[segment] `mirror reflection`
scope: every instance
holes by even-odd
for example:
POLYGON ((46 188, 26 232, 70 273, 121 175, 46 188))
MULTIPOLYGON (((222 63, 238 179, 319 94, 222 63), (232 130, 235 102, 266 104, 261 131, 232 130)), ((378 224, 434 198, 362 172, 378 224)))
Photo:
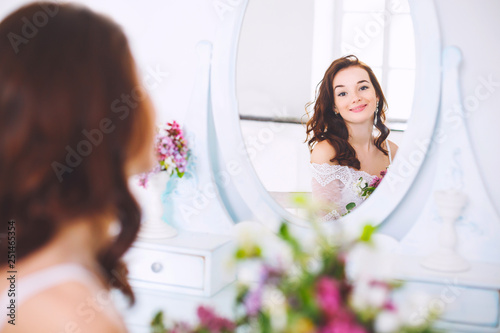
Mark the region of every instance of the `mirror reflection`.
POLYGON ((307 124, 308 142, 311 152, 312 192, 314 201, 321 201, 328 205, 324 212, 323 220, 337 219, 358 207, 376 188, 387 171, 397 150, 397 145, 387 139, 390 131, 384 123, 387 103, 380 85, 371 68, 351 55, 336 60, 330 65, 319 87, 318 95, 314 103, 314 112, 307 124))
MULTIPOLYGON (((247 7, 240 36, 237 58, 236 84, 242 130, 247 150, 256 171, 265 187, 284 208, 294 212, 288 199, 290 194, 299 192, 311 195, 314 184, 310 150, 307 141, 313 137, 306 137, 306 124, 314 114, 315 101, 324 75, 333 60, 352 53, 371 68, 385 97, 385 125, 389 130, 389 134, 379 146, 387 151, 386 142, 394 142, 389 148, 397 147, 402 140, 413 101, 415 58, 413 27, 407 0, 385 0, 313 1, 309 2, 277 0, 270 2, 262 0, 251 0, 247 7)), ((371 176, 378 176, 389 163, 388 157, 379 148, 371 149, 372 159, 352 146, 360 163, 360 171, 366 172, 371 176)), ((380 132, 373 125, 373 147, 380 132)), ((391 149, 392 157, 396 156, 395 149, 391 149)))

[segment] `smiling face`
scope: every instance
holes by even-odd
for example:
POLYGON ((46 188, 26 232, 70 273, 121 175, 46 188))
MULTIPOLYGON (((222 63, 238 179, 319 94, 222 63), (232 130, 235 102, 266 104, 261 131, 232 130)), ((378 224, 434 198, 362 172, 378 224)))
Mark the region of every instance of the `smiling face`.
POLYGON ((341 70, 336 74, 333 80, 333 91, 335 107, 335 112, 338 112, 346 122, 355 123, 373 122, 374 114, 377 106, 378 98, 375 90, 367 71, 360 67, 352 66, 341 70))

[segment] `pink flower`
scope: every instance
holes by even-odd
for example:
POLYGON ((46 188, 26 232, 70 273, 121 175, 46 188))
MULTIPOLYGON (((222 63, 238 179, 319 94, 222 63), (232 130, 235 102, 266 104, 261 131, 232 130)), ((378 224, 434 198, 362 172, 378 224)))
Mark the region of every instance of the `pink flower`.
POLYGON ((139 180, 139 186, 140 186, 144 188, 148 187, 147 186, 148 179, 148 175, 147 173, 143 173, 138 177, 140 177, 139 180))
POLYGON ((342 307, 338 312, 335 318, 330 318, 327 324, 319 330, 319 333, 368 333, 362 326, 357 323, 353 314, 346 309, 342 307))
POLYGON ((193 331, 190 325, 184 322, 175 323, 175 324, 173 328, 169 330, 169 333, 189 333, 193 331))
POLYGON ((382 179, 383 178, 380 178, 376 176, 375 176, 373 180, 371 181, 369 185, 370 187, 374 187, 376 188, 379 184, 382 179))
POLYGON ((324 276, 319 279, 316 286, 316 297, 319 305, 322 311, 330 318, 336 315, 337 312, 341 305, 342 300, 337 281, 328 277, 324 276))
POLYGON ((369 186, 372 187, 378 187, 378 186, 386 174, 387 172, 387 170, 384 170, 380 172, 381 177, 374 176, 376 177, 370 182, 369 186))
POLYGON ((170 175, 176 173, 181 175, 185 173, 186 170, 189 151, 186 140, 184 139, 182 131, 179 124, 174 121, 171 123, 167 123, 167 127, 159 128, 156 136, 154 150, 157 156, 158 165, 151 172, 142 176, 139 182, 141 186, 146 187, 149 174, 161 171, 169 171, 170 175))
POLYGON ((217 316, 211 308, 203 306, 199 306, 197 310, 197 314, 200 321, 201 328, 206 328, 209 332, 213 333, 230 332, 234 331, 236 327, 234 323, 227 319, 222 317, 217 316))
POLYGON ((319 333, 367 333, 367 331, 361 326, 354 322, 333 321, 324 327, 319 330, 319 333))

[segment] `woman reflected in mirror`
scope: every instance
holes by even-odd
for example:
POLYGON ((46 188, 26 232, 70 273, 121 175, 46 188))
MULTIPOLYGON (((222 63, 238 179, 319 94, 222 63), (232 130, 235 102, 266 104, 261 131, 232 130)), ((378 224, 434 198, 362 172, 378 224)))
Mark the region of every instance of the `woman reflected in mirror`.
POLYGON ((308 143, 311 154, 312 184, 312 195, 315 200, 320 200, 328 205, 321 218, 325 221, 337 219, 359 206, 378 185, 391 163, 398 149, 397 145, 387 139, 391 130, 384 124, 386 117, 387 103, 379 83, 371 68, 362 62, 354 54, 335 60, 329 67, 320 83, 316 99, 306 106, 314 105, 314 113, 307 123, 307 130, 308 143))

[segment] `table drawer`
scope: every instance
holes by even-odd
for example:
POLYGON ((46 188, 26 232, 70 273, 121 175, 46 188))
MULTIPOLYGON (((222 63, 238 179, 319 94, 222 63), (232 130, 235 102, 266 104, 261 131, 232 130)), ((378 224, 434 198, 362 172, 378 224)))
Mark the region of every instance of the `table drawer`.
POLYGON ((190 254, 166 252, 160 250, 156 250, 133 247, 127 253, 125 257, 129 270, 129 278, 132 282, 137 281, 148 282, 157 284, 196 289, 203 289, 205 282, 205 258, 201 256, 190 254))

